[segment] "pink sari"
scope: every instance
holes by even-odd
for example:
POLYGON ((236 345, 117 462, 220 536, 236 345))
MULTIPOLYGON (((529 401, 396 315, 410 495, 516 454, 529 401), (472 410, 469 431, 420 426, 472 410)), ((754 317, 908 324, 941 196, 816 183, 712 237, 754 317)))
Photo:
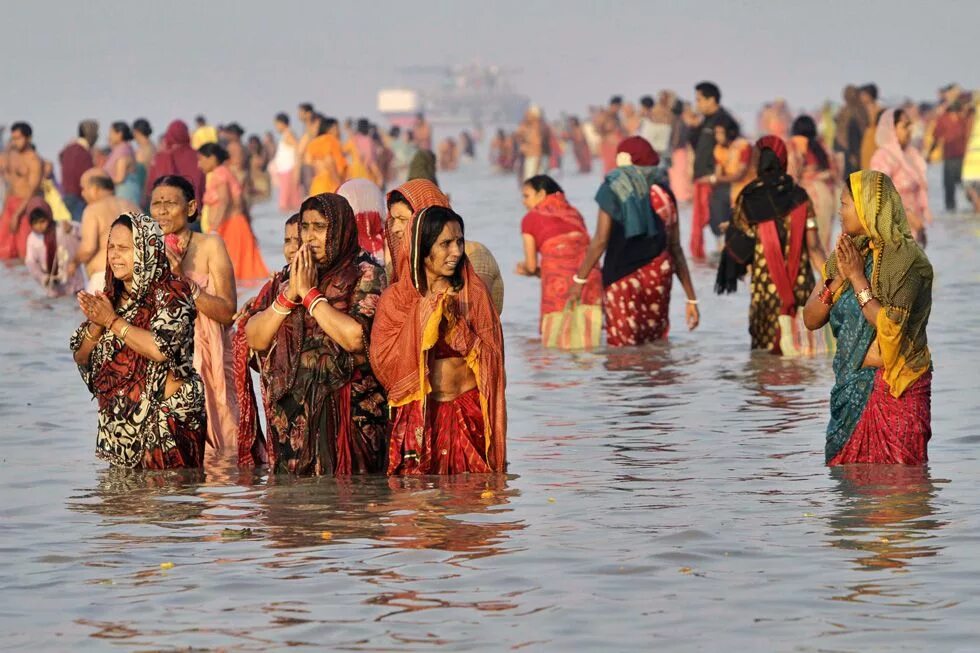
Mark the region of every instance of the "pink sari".
MULTIPOLYGON (((869 168, 882 173, 890 177, 902 200, 904 207, 925 222, 931 222, 931 214, 928 201, 928 183, 926 177, 926 162, 920 153, 912 146, 902 148, 898 140, 895 128, 894 109, 889 109, 882 113, 879 120, 876 133, 877 149, 871 159, 869 168)), ((920 230, 913 228, 913 233, 918 239, 920 230)))

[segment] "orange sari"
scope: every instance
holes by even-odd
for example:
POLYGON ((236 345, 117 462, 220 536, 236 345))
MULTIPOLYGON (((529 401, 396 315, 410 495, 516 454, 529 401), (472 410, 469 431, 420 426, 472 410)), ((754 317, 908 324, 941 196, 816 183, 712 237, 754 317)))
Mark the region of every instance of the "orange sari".
POLYGON ((344 155, 339 139, 331 134, 323 134, 313 139, 308 145, 306 151, 317 173, 311 182, 309 194, 313 196, 325 193, 334 193, 347 177, 348 163, 344 155))

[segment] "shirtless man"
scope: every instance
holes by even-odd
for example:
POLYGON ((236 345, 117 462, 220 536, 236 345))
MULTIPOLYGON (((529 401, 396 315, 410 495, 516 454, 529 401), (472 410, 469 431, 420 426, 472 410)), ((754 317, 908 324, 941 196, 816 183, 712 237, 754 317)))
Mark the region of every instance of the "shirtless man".
POLYGON ((518 130, 523 158, 522 181, 536 175, 547 173, 549 160, 544 156, 546 145, 546 130, 543 124, 541 110, 535 104, 527 109, 525 117, 518 130))
POLYGON ((41 183, 43 175, 43 165, 32 144, 32 128, 28 123, 16 122, 11 127, 10 147, 7 156, 4 175, 7 185, 7 194, 0 220, 0 260, 25 259, 27 241, 31 228, 25 212, 28 200, 33 196, 41 194, 41 183))
POLYGON ((84 263, 88 277, 87 292, 94 293, 103 290, 108 237, 112 223, 123 213, 140 211, 139 207, 129 201, 115 196, 115 185, 104 171, 98 168, 94 168, 83 174, 81 181, 82 195, 87 205, 82 215, 81 226, 81 242, 74 261, 69 272, 73 272, 75 266, 84 263))

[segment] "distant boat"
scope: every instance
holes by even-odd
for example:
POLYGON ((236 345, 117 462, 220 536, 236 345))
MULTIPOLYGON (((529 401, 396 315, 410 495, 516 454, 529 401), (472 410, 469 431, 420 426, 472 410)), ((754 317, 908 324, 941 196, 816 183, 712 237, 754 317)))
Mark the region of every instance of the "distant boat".
POLYGON ((483 128, 516 126, 521 120, 531 102, 529 97, 513 91, 507 78, 515 71, 473 64, 462 66, 440 67, 415 66, 402 69, 405 73, 427 73, 441 75, 442 83, 439 88, 424 90, 407 87, 382 89, 378 95, 378 111, 392 124, 410 126, 419 112, 434 126, 483 128))

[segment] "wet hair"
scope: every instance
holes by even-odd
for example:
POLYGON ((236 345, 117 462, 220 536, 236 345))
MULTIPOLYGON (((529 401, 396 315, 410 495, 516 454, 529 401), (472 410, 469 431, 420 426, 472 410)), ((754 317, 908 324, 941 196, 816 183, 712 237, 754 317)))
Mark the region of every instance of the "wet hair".
POLYGON ((395 190, 390 192, 387 199, 387 207, 390 212, 392 206, 397 203, 402 203, 409 207, 412 211, 412 206, 409 200, 399 191, 395 190))
POLYGON ((652 96, 647 95, 640 98, 640 104, 644 109, 649 109, 654 108, 655 102, 652 96))
POLYGON ((29 213, 29 224, 33 226, 33 225, 42 221, 43 220, 48 220, 53 221, 52 216, 42 208, 36 207, 29 213))
POLYGON ((808 138, 808 150, 814 157, 817 161, 818 165, 821 170, 829 169, 830 164, 828 155, 823 146, 818 139, 817 126, 813 118, 807 115, 800 115, 793 122, 791 128, 791 136, 802 136, 808 138))
POLYGON ((206 143, 197 150, 201 156, 210 157, 212 156, 216 158, 219 164, 223 164, 229 157, 227 150, 217 143, 206 143))
POLYGON ((562 193, 563 189, 550 175, 540 174, 531 177, 525 180, 522 184, 530 187, 537 192, 544 191, 548 196, 556 193, 562 193))
POLYGON ((864 93, 870 96, 873 100, 877 101, 879 94, 878 88, 875 83, 871 83, 863 85, 859 89, 859 93, 864 93))
POLYGON ((128 124, 122 121, 118 121, 111 124, 111 129, 120 134, 123 140, 127 142, 133 140, 133 134, 128 124))
POLYGON ((306 112, 314 112, 314 107, 312 103, 304 102, 298 105, 299 110, 306 112))
POLYGON ((21 134, 25 137, 30 138, 33 136, 33 131, 31 125, 26 122, 20 121, 12 124, 10 128, 11 133, 17 132, 21 134))
POLYGON ((703 81, 695 86, 695 90, 700 93, 704 98, 713 99, 720 103, 721 99, 721 91, 717 85, 708 81, 703 81))
POLYGON ((716 125, 716 127, 721 126, 724 130, 727 138, 730 143, 739 137, 741 133, 739 124, 735 119, 730 116, 723 116, 721 120, 716 125))
MULTIPOLYGON (((453 222, 457 222, 465 236, 465 229, 462 217, 449 208, 434 206, 426 208, 419 238, 419 252, 417 274, 419 292, 423 294, 427 293, 427 279, 425 271, 425 261, 446 225, 453 222)), ((459 263, 450 279, 451 286, 459 291, 463 286, 463 271, 466 260, 465 250, 461 255, 459 263)))
POLYGON ((276 122, 279 122, 289 127, 290 121, 289 117, 285 112, 281 112, 276 114, 275 119, 276 122))
POLYGON ((370 131, 370 122, 365 118, 359 118, 356 124, 356 128, 357 132, 363 135, 367 135, 370 131))
POLYGON ((318 115, 319 123, 318 135, 324 135, 338 123, 336 118, 318 115))
POLYGON ((287 219, 284 225, 284 228, 290 226, 295 225, 299 225, 301 221, 301 213, 294 213, 287 219))
POLYGON ((98 174, 99 175, 94 175, 90 178, 88 183, 96 188, 107 191, 111 193, 115 193, 115 183, 108 175, 98 174))
POLYGON ((623 97, 620 95, 615 95, 610 98, 609 104, 612 105, 618 104, 619 105, 623 104, 623 97))
POLYGON ((133 126, 133 131, 141 134, 146 137, 150 137, 152 134, 152 129, 150 123, 144 118, 139 118, 134 121, 133 126))
MULTIPOLYGON (((189 203, 196 199, 196 193, 193 185, 185 176, 174 174, 158 177, 153 183, 151 187, 151 192, 159 187, 169 187, 178 189, 182 192, 185 202, 189 203)), ((194 222, 198 219, 199 212, 196 210, 194 214, 188 218, 188 222, 194 222)))

